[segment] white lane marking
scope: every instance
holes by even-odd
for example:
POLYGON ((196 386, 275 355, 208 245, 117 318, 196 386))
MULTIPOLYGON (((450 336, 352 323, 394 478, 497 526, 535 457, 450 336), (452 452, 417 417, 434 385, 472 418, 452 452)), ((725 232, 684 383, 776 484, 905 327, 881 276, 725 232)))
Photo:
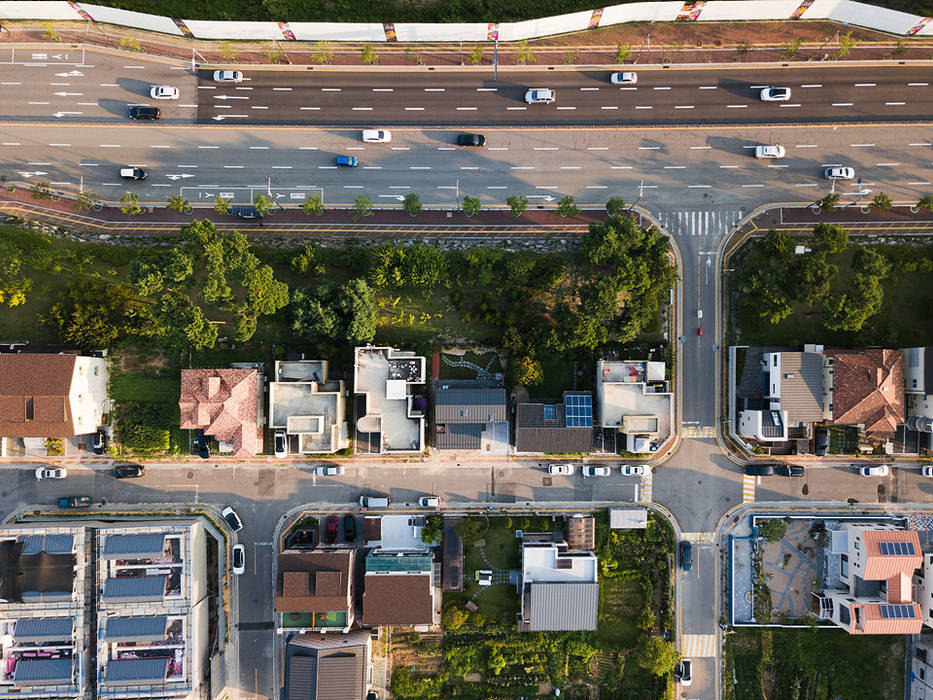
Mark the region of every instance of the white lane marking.
POLYGON ((250 150, 269 150, 269 146, 249 146, 250 150))
POLYGON ((597 87, 581 87, 580 90, 583 91, 597 91, 601 88, 597 87))
POLYGON ((505 186, 487 186, 486 189, 489 189, 504 190, 508 188, 505 186))
POLYGON ((365 186, 361 185, 344 185, 343 187, 346 189, 361 189, 365 186))
POLYGON ((709 185, 687 185, 688 189, 698 189, 702 188, 703 189, 708 189, 712 187, 709 185))
POLYGON ((341 91, 341 88, 321 88, 322 91, 333 92, 337 92, 341 91))
POLYGON ((903 102, 886 102, 885 105, 888 106, 903 106, 907 103, 903 102))
POLYGON ((69 86, 72 84, 68 82, 50 82, 49 85, 52 86, 69 86))
POLYGON ((151 147, 149 148, 158 149, 170 149, 171 147, 170 145, 166 145, 153 144, 149 146, 151 147))
POLYGON ((799 144, 794 147, 799 148, 815 148, 818 146, 814 144, 799 144))
POLYGON ((130 65, 128 66, 123 66, 124 69, 145 69, 146 67, 147 66, 137 65, 130 65))
POLYGON ((180 169, 194 169, 198 168, 198 165, 190 164, 180 164, 176 166, 176 167, 180 169))
POLYGON ((608 187, 609 186, 599 185, 589 185, 591 186, 586 186, 585 189, 607 189, 608 187))
POLYGON ((536 189, 549 190, 557 190, 559 186, 536 186, 535 190, 536 189))
POLYGON ((67 181, 53 181, 48 184, 60 186, 66 185, 70 185, 71 183, 67 181))
POLYGON ((506 151, 510 149, 507 147, 490 147, 486 149, 489 151, 506 151))
POLYGON ((335 165, 333 166, 318 166, 318 169, 337 169, 337 166, 335 165))
MULTIPOLYGON (((199 106, 196 104, 180 104, 179 107, 186 108, 195 108, 199 106)), ((95 103, 90 103, 91 104, 97 104, 95 103)), ((84 104, 88 104, 88 103, 84 103, 84 104)), ((83 103, 78 103, 81 104, 83 103)))
POLYGON ((818 184, 814 183, 799 183, 794 185, 796 187, 818 187, 818 184))
POLYGON ((746 108, 749 106, 746 104, 737 104, 733 105, 727 105, 727 108, 746 108))
MULTIPOLYGON (((196 89, 215 90, 217 86, 209 85, 199 85, 196 89)), ((115 87, 119 86, 116 84, 101 84, 101 86, 115 87)))
POLYGON ((554 151, 558 150, 558 147, 534 147, 535 152, 536 151, 554 151))
POLYGON ((444 151, 454 151, 457 149, 454 147, 447 146, 445 147, 438 147, 437 150, 444 151))
POLYGON ((382 166, 363 166, 363 169, 367 169, 372 170, 382 169, 382 166))
POLYGON ((51 164, 48 162, 29 162, 26 164, 33 166, 47 166, 51 164))
POLYGON ((633 169, 633 166, 610 166, 611 169, 614 169, 629 170, 633 169))
POLYGON ((577 108, 573 106, 560 106, 555 109, 560 110, 574 110, 577 108))
POLYGON ((638 87, 619 87, 618 89, 621 91, 637 91, 638 87))
POLYGON ((635 106, 634 108, 637 110, 648 110, 653 109, 653 106, 635 106))
POLYGON ((394 88, 373 88, 372 91, 375 92, 394 92, 394 88))
POLYGON ((926 82, 911 82, 906 84, 909 86, 927 86, 930 84, 926 82))
POLYGON ((821 88, 823 84, 803 84, 802 83, 801 88, 821 88))
POLYGON ((424 111, 425 107, 406 107, 405 110, 408 111, 424 111))
POLYGON ((203 145, 199 145, 197 149, 219 149, 219 146, 213 145, 206 145, 208 146, 203 145))
POLYGON ((431 170, 431 166, 409 166, 409 169, 416 170, 431 170))
POLYGON ((562 170, 579 170, 583 167, 581 166, 560 166, 561 171, 562 170))
POLYGON ((478 107, 470 107, 472 106, 462 107, 459 106, 455 109, 458 111, 473 111, 478 110, 478 107))
POLYGON ((424 91, 429 92, 443 92, 447 89, 443 88, 425 88, 424 91))
POLYGON ((766 166, 769 168, 787 168, 790 166, 788 165, 777 165, 774 164, 766 166))
POLYGON ((318 107, 300 107, 299 109, 302 111, 318 111, 322 108, 318 107))
POLYGON ((699 89, 702 90, 713 90, 717 89, 717 86, 700 86, 699 89))
POLYGON ((506 109, 510 111, 521 110, 525 110, 528 108, 526 107, 507 107, 506 109))
POLYGON ((267 106, 251 106, 250 109, 263 110, 269 109, 269 107, 267 106))
POLYGON ((849 146, 854 147, 875 147, 875 144, 871 143, 859 143, 857 144, 852 144, 849 146))
POLYGON ((690 105, 676 105, 675 104, 674 109, 694 109, 694 106, 690 105))
POLYGON ((119 148, 122 147, 118 144, 102 144, 98 147, 105 148, 119 148))
POLYGON ((657 86, 653 87, 653 90, 669 90, 673 89, 669 86, 657 86))
POLYGON ((97 167, 100 165, 97 163, 88 163, 82 162, 81 161, 80 166, 85 167, 97 167))
POLYGON ((29 101, 28 104, 31 105, 46 105, 50 104, 49 102, 45 101, 29 101))
POLYGON ((3 142, 2 145, 5 146, 19 146, 22 144, 19 142, 3 142))
POLYGON ((765 186, 762 184, 743 184, 742 187, 745 188, 762 188, 765 186))
POLYGON ((604 110, 614 110, 618 109, 618 106, 601 106, 601 109, 604 110))
POLYGON ((64 143, 49 143, 51 144, 47 144, 51 147, 70 147, 71 145, 72 144, 64 143))
POLYGON ((588 147, 587 150, 590 151, 607 151, 610 149, 607 147, 588 147))
POLYGON ((245 90, 250 91, 254 89, 253 87, 239 86, 237 86, 233 89, 238 90, 245 90))
POLYGON ((275 91, 292 91, 293 87, 273 87, 272 90, 275 91))
POLYGON ((533 170, 535 166, 510 166, 510 169, 515 170, 533 170))
POLYGON ((359 151, 364 150, 364 147, 360 146, 353 146, 351 147, 346 147, 345 151, 346 150, 351 151, 359 151))
POLYGON ((460 166, 459 169, 462 170, 477 170, 480 168, 477 166, 460 166))
POLYGON ((300 146, 299 145, 298 150, 318 150, 318 147, 310 146, 300 146))
POLYGON ((690 149, 693 150, 710 150, 711 146, 706 145, 708 146, 691 146, 690 149))
POLYGON ((917 181, 915 182, 910 182, 907 184, 912 185, 927 185, 932 184, 928 181, 917 181))
POLYGON ((391 150, 396 151, 406 151, 410 150, 410 147, 391 147, 391 150))
POLYGON ((720 165, 719 168, 722 169, 736 169, 740 166, 736 165, 720 165))
POLYGON ((853 85, 855 86, 853 87, 875 87, 877 83, 857 83, 853 85))
POLYGON ((664 169, 685 169, 686 167, 687 166, 679 165, 675 165, 673 166, 664 166, 664 169))
POLYGON ((243 169, 246 167, 243 165, 224 165, 223 168, 226 169, 243 169))
POLYGON ((411 189, 411 186, 389 186, 389 189, 411 189))
POLYGON ((900 163, 898 162, 890 162, 888 163, 878 163, 877 162, 876 167, 896 167, 900 165, 900 163))
POLYGON ((933 145, 933 143, 927 142, 915 142, 913 143, 909 143, 908 145, 912 147, 917 146, 929 146, 933 145))
POLYGON ((22 85, 22 83, 20 82, 6 81, 2 81, 1 83, 0 81, 0 85, 17 86, 22 85))
POLYGON ((847 103, 831 103, 831 106, 838 107, 844 107, 853 106, 854 103, 849 102, 847 103))
POLYGON ((351 107, 352 111, 372 111, 374 107, 351 107))
POLYGON ((638 148, 638 150, 659 150, 662 148, 659 146, 643 146, 638 148))
POLYGON ((150 186, 155 187, 165 187, 165 188, 169 187, 173 187, 174 185, 167 183, 163 184, 153 184, 150 186))
POLYGON ((437 186, 437 189, 457 189, 457 187, 455 186, 437 186))
POLYGON ((784 104, 778 105, 782 108, 791 107, 791 108, 795 107, 799 107, 802 105, 799 103, 794 103, 790 104, 784 104))
POLYGON ((494 92, 498 90, 498 88, 478 88, 475 90, 479 91, 490 92, 494 92))
POLYGON ((214 105, 212 106, 216 109, 233 109, 232 105, 214 105))
POLYGON ((656 189, 660 186, 654 185, 640 185, 641 188, 646 189, 656 189))
POLYGON ((751 85, 750 88, 754 90, 759 89, 763 89, 767 87, 769 87, 769 85, 751 85))

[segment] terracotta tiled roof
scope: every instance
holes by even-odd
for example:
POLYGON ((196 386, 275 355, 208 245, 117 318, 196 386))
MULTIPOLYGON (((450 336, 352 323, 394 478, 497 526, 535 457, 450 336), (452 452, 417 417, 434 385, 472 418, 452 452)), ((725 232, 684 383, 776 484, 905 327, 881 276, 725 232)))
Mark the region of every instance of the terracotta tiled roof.
POLYGON ((916 569, 922 566, 922 555, 918 533, 911 530, 864 530, 860 535, 865 546, 866 558, 863 578, 867 580, 888 580, 897 575, 911 576, 916 569), (898 555, 882 554, 881 547, 881 542, 899 542, 912 543, 914 554, 898 555))
POLYGON ((257 369, 190 369, 181 371, 181 391, 179 403, 181 415, 181 429, 203 429, 205 434, 233 445, 234 456, 247 457, 261 453, 263 445, 261 426, 257 425, 259 406, 259 375, 257 369))
POLYGON ((433 621, 433 600, 431 596, 431 574, 415 575, 367 574, 364 579, 363 612, 362 623, 373 625, 430 625, 433 621))
POLYGON ((860 350, 828 350, 825 355, 833 360, 833 423, 844 425, 864 424, 867 436, 882 438, 894 436, 897 425, 905 420, 904 357, 902 351, 887 349, 864 349, 860 350))
POLYGON ((849 631, 854 634, 919 634, 923 623, 919 604, 912 603, 913 617, 909 618, 886 618, 882 616, 881 603, 867 603, 853 606, 852 623, 849 631), (860 613, 863 618, 861 629, 856 621, 855 608, 860 608, 860 613))
POLYGON ((313 612, 350 611, 352 606, 348 601, 352 592, 351 574, 355 550, 313 550, 309 552, 286 551, 279 554, 275 598, 275 607, 277 612, 313 612))
POLYGON ((76 355, 40 354, 0 354, 0 435, 11 437, 62 437, 76 435, 70 407, 69 395, 76 362, 76 355))

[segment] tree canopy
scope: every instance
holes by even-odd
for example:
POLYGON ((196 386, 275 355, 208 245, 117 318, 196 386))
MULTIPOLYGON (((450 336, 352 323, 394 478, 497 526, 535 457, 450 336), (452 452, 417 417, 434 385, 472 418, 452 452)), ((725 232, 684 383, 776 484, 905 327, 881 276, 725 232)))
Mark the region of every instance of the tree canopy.
POLYGON ((378 319, 378 310, 374 292, 365 279, 355 278, 342 285, 336 285, 330 282, 322 282, 312 289, 300 288, 294 290, 291 298, 292 328, 298 335, 308 339, 326 339, 343 340, 353 343, 370 341, 374 338, 378 319))

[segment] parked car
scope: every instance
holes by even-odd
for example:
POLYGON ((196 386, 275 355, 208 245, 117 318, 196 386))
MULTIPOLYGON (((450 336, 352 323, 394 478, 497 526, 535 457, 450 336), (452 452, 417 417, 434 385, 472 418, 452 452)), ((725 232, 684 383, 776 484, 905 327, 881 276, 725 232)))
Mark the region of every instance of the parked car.
POLYGON ((65 479, 67 476, 67 470, 64 468, 40 468, 35 469, 35 475, 37 480, 54 479, 65 479))
POLYGON ((556 94, 553 89, 541 88, 533 88, 527 90, 525 94, 525 102, 529 104, 538 103, 544 103, 549 104, 554 102, 556 98, 556 94))
POLYGON ((356 525, 354 516, 350 514, 346 514, 343 518, 343 526, 344 538, 346 542, 351 543, 356 541, 356 525))
POLYGON ((421 496, 418 501, 419 506, 427 508, 439 508, 439 498, 436 496, 421 496))
POLYGON ((120 175, 122 179, 125 179, 137 181, 146 180, 148 177, 148 173, 146 169, 135 167, 120 168, 120 175))
POLYGON ((486 139, 484 135, 480 134, 459 134, 456 142, 458 146, 481 147, 485 145, 486 139))
POLYGON ((888 476, 890 465, 886 464, 879 464, 877 465, 866 465, 861 467, 859 471, 860 475, 866 477, 875 477, 873 476, 881 477, 888 476))
POLYGON ((760 91, 760 99, 763 101, 786 101, 790 99, 791 91, 789 87, 766 87, 760 91))
POLYGON ((551 475, 572 475, 574 472, 574 465, 570 464, 550 464, 548 467, 548 473, 551 475))
POLYGON ((326 518, 325 525, 325 542, 328 544, 332 544, 336 543, 338 535, 338 515, 331 515, 326 518))
POLYGON ((362 131, 362 141, 368 143, 390 143, 392 139, 391 131, 379 129, 368 129, 362 131))
POLYGON ((176 87, 164 85, 153 85, 150 90, 150 96, 152 99, 165 100, 174 100, 179 98, 179 91, 176 87))
POLYGON ((826 427, 817 427, 815 431, 814 442, 814 454, 818 456, 824 456, 828 450, 829 444, 829 429, 826 427))
POLYGON ((232 506, 227 506, 222 511, 222 516, 227 523, 234 532, 238 532, 243 528, 243 524, 237 513, 235 511, 232 506))
POLYGON ((102 455, 106 451, 107 445, 107 434, 105 430, 100 429, 95 433, 92 445, 92 450, 95 454, 102 455))
POLYGON ((156 120, 160 118, 160 109, 153 106, 148 106, 138 105, 130 107, 129 114, 129 118, 136 120, 156 120))
POLYGON ((274 433, 274 454, 276 458, 286 458, 288 454, 287 439, 286 432, 279 430, 274 433))
POLYGON ((933 477, 933 466, 923 466, 921 469, 921 475, 924 477, 933 477))
POLYGON ((854 170, 852 167, 836 166, 826 167, 824 171, 824 178, 828 180, 850 180, 854 178, 854 170))
POLYGON ((649 465, 633 465, 623 464, 621 467, 621 474, 624 476, 643 476, 647 474, 649 469, 649 465))
POLYGON ((756 464, 754 463, 745 465, 744 472, 746 475, 757 476, 766 476, 773 475, 775 465, 771 464, 756 464))
POLYGON ((679 545, 680 563, 680 568, 684 571, 691 571, 693 563, 692 550, 692 543, 687 540, 682 540, 679 545))
POLYGON ((775 466, 774 471, 776 475, 787 477, 801 477, 805 476, 805 469, 803 466, 782 464, 775 466))
POLYGON ((114 468, 113 472, 114 478, 133 478, 142 477, 144 474, 144 467, 140 465, 134 465, 121 465, 114 468))
POLYGON ((203 429, 199 429, 196 436, 194 444, 195 448, 202 459, 207 459, 211 457, 211 452, 209 444, 209 437, 204 434, 203 429))
POLYGON ((358 167, 358 159, 354 156, 341 155, 336 157, 336 165, 343 167, 358 167))
POLYGON ((73 496, 71 497, 62 497, 58 499, 58 508, 87 508, 91 506, 91 498, 88 496, 73 496))
POLYGON ((780 159, 784 158, 786 152, 784 147, 779 145, 758 145, 755 149, 755 157, 761 159, 780 159))
POLYGON ((675 668, 674 674, 677 681, 681 686, 689 686, 692 682, 692 663, 690 659, 683 659, 675 668))
POLYGON ((388 508, 390 504, 389 498, 382 496, 360 496, 359 503, 360 507, 365 508, 388 508))
POLYGON ((609 476, 611 472, 610 466, 584 466, 582 469, 582 475, 585 477, 596 477, 609 476))
POLYGON ((343 475, 345 470, 343 466, 337 465, 320 465, 315 468, 314 473, 319 476, 338 476, 343 475))
POLYGON ((244 545, 238 544, 233 547, 231 561, 233 574, 238 575, 245 573, 245 549, 244 545))
POLYGON ((235 70, 216 70, 213 74, 213 78, 214 82, 227 83, 225 82, 234 83, 240 83, 243 79, 243 75, 241 71, 235 70))
POLYGON ((633 85, 637 83, 638 79, 637 73, 633 72, 613 72, 610 77, 610 83, 617 85, 633 85))
POLYGON ((230 214, 236 217, 246 219, 260 219, 263 217, 255 205, 233 205, 230 210, 230 214))

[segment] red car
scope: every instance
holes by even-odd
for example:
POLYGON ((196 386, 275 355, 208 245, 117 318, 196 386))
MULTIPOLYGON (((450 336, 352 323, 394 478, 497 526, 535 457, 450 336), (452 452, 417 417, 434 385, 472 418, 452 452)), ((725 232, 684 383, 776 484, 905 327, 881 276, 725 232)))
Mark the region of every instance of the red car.
POLYGON ((702 336, 703 334, 702 327, 698 327, 698 333, 697 331, 698 336, 702 336))
POLYGON ((338 535, 338 516, 332 515, 327 517, 326 521, 325 540, 326 544, 333 544, 336 542, 338 535))

